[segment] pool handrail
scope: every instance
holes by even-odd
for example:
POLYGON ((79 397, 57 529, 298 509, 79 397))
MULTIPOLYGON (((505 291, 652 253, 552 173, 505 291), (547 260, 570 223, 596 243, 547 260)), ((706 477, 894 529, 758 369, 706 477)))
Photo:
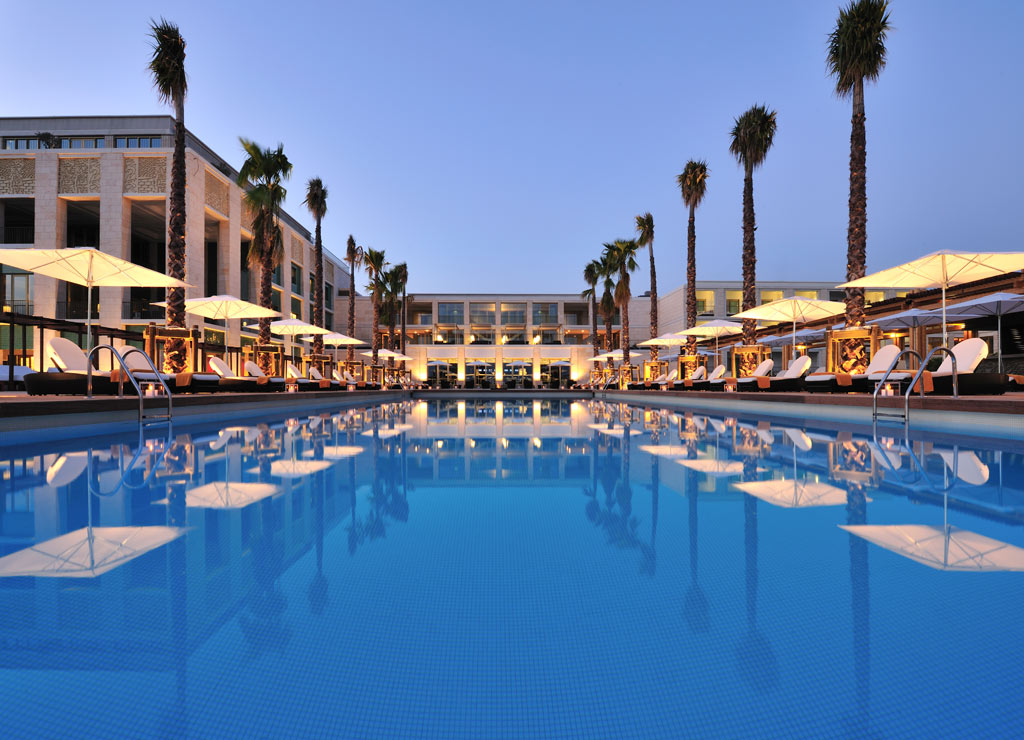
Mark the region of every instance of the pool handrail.
MULTIPOLYGON (((167 399, 167 412, 164 418, 169 422, 173 414, 173 403, 170 389, 150 357, 139 348, 131 347, 122 355, 116 348, 108 344, 99 344, 92 348, 87 357, 87 398, 92 398, 93 357, 100 349, 107 349, 117 359, 123 375, 130 380, 138 395, 139 400, 138 419, 140 426, 144 420, 144 395, 138 382, 125 361, 125 357, 129 356, 133 353, 139 353, 150 367, 157 380, 163 388, 167 399)), ((120 397, 123 397, 123 378, 119 383, 120 397)))

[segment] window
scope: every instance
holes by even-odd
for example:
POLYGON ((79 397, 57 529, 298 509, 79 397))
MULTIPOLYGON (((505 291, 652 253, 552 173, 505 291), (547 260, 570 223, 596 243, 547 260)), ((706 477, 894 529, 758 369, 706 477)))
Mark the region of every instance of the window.
POLYGON ((812 299, 817 299, 818 295, 818 290, 794 290, 794 296, 803 298, 812 299))
POLYGON ((760 303, 763 304, 783 299, 783 290, 762 290, 760 293, 760 303))
POLYGON ((438 324, 460 324, 464 322, 464 305, 461 303, 438 303, 438 324))
POLYGON ((493 325, 495 322, 495 303, 469 303, 470 313, 470 322, 474 324, 484 324, 493 325))
POLYGON ((532 322, 534 325, 547 324, 554 324, 558 323, 558 308, 557 303, 533 303, 532 314, 532 322))
POLYGON ((501 303, 501 325, 514 324, 526 324, 526 303, 501 303))
POLYGON ((713 315, 715 311, 714 291, 710 290, 695 290, 696 305, 696 310, 698 315, 713 315))
POLYGON ((291 299, 291 318, 303 320, 303 302, 301 298, 293 297, 291 299))
POLYGON ((279 262, 274 268, 272 275, 272 283, 279 286, 283 284, 282 279, 282 264, 279 262))
POLYGON ((467 344, 482 345, 490 345, 494 344, 494 339, 495 335, 493 330, 474 330, 467 336, 467 344))
POLYGON ((146 137, 115 137, 115 148, 159 148, 162 144, 162 139, 158 136, 146 137))
POLYGON ((738 290, 726 290, 726 312, 728 316, 740 312, 742 299, 742 291, 738 290))
POLYGON ((291 267, 291 291, 295 294, 300 296, 303 295, 302 274, 302 267, 292 262, 291 267))
POLYGON ((846 294, 844 290, 829 290, 829 301, 845 301, 846 294))
POLYGON ((556 345, 561 343, 558 330, 545 330, 541 331, 535 331, 534 334, 532 343, 535 344, 556 345))
POLYGON ((885 300, 885 296, 884 291, 878 290, 867 290, 864 295, 865 303, 869 305, 875 303, 885 300))
POLYGON ((461 329, 445 329, 436 331, 434 335, 434 344, 463 344, 463 333, 461 329))
POLYGON ((501 344, 514 345, 522 345, 526 344, 526 333, 523 331, 504 331, 501 336, 501 344))
POLYGON ((251 301, 251 278, 248 260, 248 254, 250 243, 248 240, 242 240, 240 252, 240 286, 241 284, 240 297, 242 300, 251 301))
POLYGON ((282 304, 282 290, 274 288, 271 292, 271 308, 276 311, 280 312, 282 304))

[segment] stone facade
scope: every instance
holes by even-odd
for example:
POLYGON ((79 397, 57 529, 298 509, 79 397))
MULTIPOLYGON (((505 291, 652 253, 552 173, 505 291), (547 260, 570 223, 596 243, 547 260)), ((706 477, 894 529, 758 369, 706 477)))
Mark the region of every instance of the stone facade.
POLYGON ((161 194, 165 192, 167 179, 167 157, 125 157, 123 167, 123 192, 134 194, 161 194))
POLYGON ((59 158, 58 177, 58 193, 63 194, 100 194, 100 162, 98 158, 86 158, 72 157, 72 158, 59 158))
POLYGON ((0 162, 0 195, 30 195, 35 193, 35 160, 31 158, 2 158, 0 162))
POLYGON ((291 236, 291 259, 298 264, 302 264, 305 250, 303 241, 293 234, 291 236))
POLYGON ((210 172, 206 170, 205 175, 205 190, 206 204, 218 212, 226 216, 229 215, 229 190, 228 185, 210 172))

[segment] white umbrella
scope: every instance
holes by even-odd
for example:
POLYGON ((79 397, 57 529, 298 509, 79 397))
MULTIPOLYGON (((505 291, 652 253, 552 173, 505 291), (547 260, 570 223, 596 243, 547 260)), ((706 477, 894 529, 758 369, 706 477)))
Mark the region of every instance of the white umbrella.
POLYGON ((679 336, 694 336, 710 338, 714 337, 716 342, 715 349, 716 358, 719 353, 719 338, 722 336, 733 335, 742 332, 742 326, 734 322, 719 320, 713 320, 696 326, 677 333, 679 336))
MULTIPOLYGON (((358 455, 364 452, 364 448, 357 446, 341 446, 327 445, 323 447, 323 457, 327 460, 336 460, 347 459, 358 455)), ((303 453, 305 457, 314 457, 315 450, 307 450, 303 453)))
POLYGON ((838 315, 845 311, 845 303, 803 297, 795 296, 770 302, 734 315, 733 318, 742 319, 752 319, 764 321, 792 322, 792 341, 795 356, 796 340, 796 324, 838 315))
POLYGON ((878 326, 883 329, 908 328, 915 328, 933 324, 940 317, 933 311, 918 309, 909 309, 898 313, 872 320, 868 323, 878 326))
MULTIPOLYGON (((219 320, 245 319, 279 317, 280 312, 225 294, 185 300, 185 312, 191 314, 219 320)), ((153 302, 152 305, 166 307, 167 301, 153 302)))
MULTIPOLYGON (((289 318, 270 322, 270 329, 271 333, 284 336, 294 336, 304 334, 330 334, 329 330, 302 321, 298 319, 289 318)), ((245 326, 245 328, 253 330, 259 329, 259 324, 245 326)))
POLYGON ((533 363, 523 360, 514 360, 506 363, 509 367, 520 368, 531 367, 533 363))
MULTIPOLYGON (((332 463, 325 460, 278 460, 271 463, 270 476, 289 479, 302 478, 330 468, 332 463)), ((259 468, 253 468, 249 472, 258 474, 259 468)))
POLYGON ((845 505, 847 501, 847 492, 843 489, 821 482, 801 481, 794 479, 776 479, 772 480, 733 483, 735 488, 776 506, 787 508, 796 508, 845 505))
POLYGON ((446 360, 431 360, 427 362, 427 367, 438 367, 447 366, 451 363, 446 360))
POLYGON ((942 288, 942 299, 943 346, 947 345, 946 324, 946 292, 949 287, 1024 269, 1024 252, 957 252, 943 250, 925 256, 907 263, 838 285, 839 288, 856 287, 927 289, 942 288))
POLYGON ((253 503, 275 495, 280 492, 280 487, 271 484, 219 481, 186 490, 186 506, 193 508, 205 508, 222 510, 243 508, 253 503))
POLYGON ((687 343, 690 340, 673 333, 667 333, 638 343, 638 346, 656 346, 661 347, 680 346, 687 343))
POLYGON ((1024 311, 1024 295, 1009 293, 997 293, 961 302, 947 308, 947 316, 958 318, 977 318, 995 315, 997 317, 998 371, 1002 373, 1003 367, 1001 349, 1001 319, 1004 314, 1024 311))
POLYGON ((34 545, 0 558, 0 577, 22 576, 88 578, 96 577, 176 539, 186 532, 185 528, 160 526, 93 527, 89 526, 34 545))
POLYGON ((571 367, 571 362, 564 360, 559 360, 550 364, 550 367, 571 367))
POLYGON ((189 284, 159 272, 143 267, 93 248, 44 249, 27 248, 19 249, 0 249, 0 263, 38 274, 55 278, 87 287, 87 336, 86 353, 91 350, 91 297, 93 287, 172 287, 189 288, 189 284))
POLYGON ((702 459, 678 459, 676 462, 688 468, 709 476, 716 477, 728 477, 736 475, 741 475, 743 472, 743 465, 742 461, 722 460, 704 458, 702 459))
POLYGON ((1024 571, 1024 549, 969 531, 947 525, 942 526, 920 525, 838 525, 842 529, 899 555, 938 570, 972 572, 995 571, 1024 571))

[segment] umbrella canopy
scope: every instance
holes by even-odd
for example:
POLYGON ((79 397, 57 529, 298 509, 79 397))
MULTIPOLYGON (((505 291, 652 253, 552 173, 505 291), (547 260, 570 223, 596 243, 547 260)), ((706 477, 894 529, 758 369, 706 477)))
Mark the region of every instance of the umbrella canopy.
POLYGON ((510 367, 517 368, 521 368, 532 367, 533 363, 523 360, 514 360, 506 363, 510 367))
POLYGON ((430 360, 426 363, 428 367, 438 367, 447 366, 453 361, 445 360, 430 360))
MULTIPOLYGON (((185 300, 185 312, 191 314, 219 320, 244 319, 279 317, 280 312, 225 294, 185 300)), ((152 305, 166 307, 166 301, 152 303, 152 305)))
POLYGON ((948 525, 940 526, 918 525, 839 525, 842 529, 899 555, 937 570, 971 572, 998 571, 1024 571, 1024 549, 965 530, 948 525))
POLYGON ((873 320, 868 323, 878 326, 883 329, 908 328, 915 328, 934 324, 942 318, 932 311, 917 309, 910 309, 892 315, 873 320))
POLYGON ((734 322, 721 320, 713 320, 696 326, 677 333, 679 336, 694 336, 710 338, 715 337, 715 355, 718 356, 719 352, 719 337, 736 334, 742 332, 742 326, 734 322))
MULTIPOLYGON (((273 477, 292 479, 305 477, 330 468, 332 463, 325 460, 278 460, 272 462, 270 473, 273 477)), ((249 472, 259 473, 259 468, 254 468, 249 472)))
MULTIPOLYGON (((413 425, 409 424, 397 424, 392 428, 388 428, 382 427, 377 429, 377 435, 379 439, 387 439, 401 434, 414 429, 413 425)), ((362 436, 370 437, 374 436, 374 431, 372 429, 361 432, 362 436)))
POLYGON ((667 333, 638 343, 638 346, 656 346, 661 347, 680 346, 690 341, 686 338, 673 333, 667 333))
POLYGON ((845 303, 794 296, 770 302, 734 315, 734 318, 767 321, 787 322, 792 324, 792 339, 794 350, 796 345, 796 324, 838 315, 845 311, 845 303))
MULTIPOLYGON (((606 424, 600 423, 588 424, 588 428, 610 436, 619 437, 623 437, 625 434, 625 428, 621 426, 614 426, 610 428, 606 424)), ((641 435, 641 431, 637 429, 630 429, 629 432, 630 436, 641 435)))
POLYGON ((743 472, 743 463, 739 461, 702 458, 704 459, 680 459, 676 460, 677 463, 700 473, 714 477, 728 477, 736 475, 741 475, 743 472))
MULTIPOLYGON (((326 445, 323 449, 323 457, 327 460, 336 460, 347 459, 358 455, 364 452, 364 448, 357 446, 340 446, 326 445)), ((308 450, 304 452, 304 457, 313 457, 315 450, 308 450)))
POLYGON ((228 510, 229 509, 239 509, 266 498, 271 497, 280 492, 280 487, 271 484, 219 481, 186 490, 186 507, 228 510))
MULTIPOLYGON (((320 334, 325 335, 331 333, 326 329, 302 321, 298 319, 289 318, 270 322, 270 331, 274 334, 285 336, 294 336, 302 334, 320 334)), ((259 328, 259 325, 247 325, 245 328, 254 330, 259 328)))
POLYGON ((927 289, 942 288, 943 327, 943 345, 947 344, 946 329, 946 292, 949 287, 1024 269, 1024 252, 958 252, 943 250, 927 255, 916 260, 838 285, 839 288, 856 287, 927 289))
POLYGON ((88 452, 71 452, 60 455, 48 468, 46 474, 47 485, 55 488, 68 485, 77 479, 86 470, 88 463, 88 452))
POLYGON ((550 367, 571 367, 571 362, 564 360, 559 360, 555 362, 549 364, 550 367))
POLYGON ((690 450, 687 446, 681 445, 640 445, 639 450, 657 457, 684 457, 689 454, 690 450))
POLYGON ((489 361, 479 360, 470 360, 464 363, 466 367, 482 367, 489 366, 494 363, 489 361))
POLYGON ((161 526, 140 526, 136 527, 86 527, 37 544, 0 558, 0 577, 30 576, 51 577, 91 578, 103 574, 176 539, 186 532, 185 528, 161 526))
POLYGON ((997 293, 966 301, 947 307, 947 316, 958 318, 978 318, 992 316, 997 316, 997 337, 998 371, 1002 373, 1003 367, 1001 352, 1001 319, 1004 314, 1024 311, 1024 295, 1009 293, 997 293))
MULTIPOLYGON (((325 345, 339 346, 360 345, 366 344, 361 340, 356 339, 337 332, 329 332, 324 334, 319 335, 325 345)), ((301 339, 308 342, 313 340, 314 336, 306 336, 301 339)))
POLYGON ((847 501, 847 492, 843 489, 820 482, 800 481, 793 479, 778 479, 772 480, 734 483, 733 487, 776 506, 787 508, 797 508, 846 505, 847 501))
POLYGON ((25 248, 19 249, 0 249, 0 263, 23 270, 73 283, 87 287, 87 353, 91 343, 91 295, 93 287, 177 287, 184 288, 191 287, 188 283, 103 252, 94 248, 44 249, 25 248))

